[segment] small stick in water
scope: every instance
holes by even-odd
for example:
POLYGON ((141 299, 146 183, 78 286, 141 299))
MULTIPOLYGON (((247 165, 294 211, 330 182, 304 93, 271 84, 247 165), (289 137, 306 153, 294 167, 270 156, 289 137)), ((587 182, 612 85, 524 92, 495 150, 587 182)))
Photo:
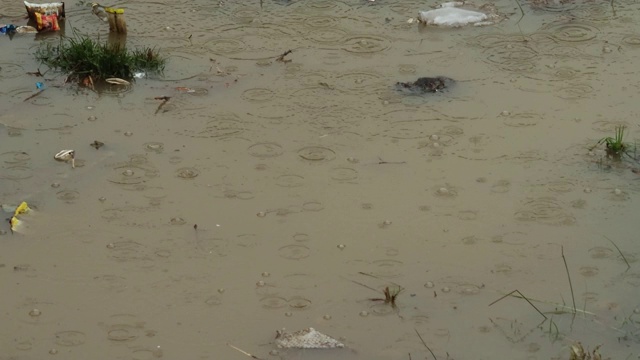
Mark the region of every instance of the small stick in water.
POLYGON ((229 343, 227 343, 228 346, 241 353, 249 357, 259 360, 261 360, 260 358, 245 351, 229 343))
POLYGON ((284 52, 284 53, 277 57, 276 61, 287 63, 293 61, 289 59, 284 59, 284 57, 293 52, 291 51, 293 50, 288 50, 284 52))

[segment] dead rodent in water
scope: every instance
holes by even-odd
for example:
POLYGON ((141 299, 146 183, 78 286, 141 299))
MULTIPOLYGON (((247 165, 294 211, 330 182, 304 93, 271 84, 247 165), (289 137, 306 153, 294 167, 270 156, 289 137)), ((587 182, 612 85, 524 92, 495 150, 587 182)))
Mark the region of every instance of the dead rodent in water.
POLYGON ((450 87, 455 81, 450 78, 442 76, 436 77, 423 77, 419 78, 414 82, 398 82, 396 85, 401 89, 407 89, 415 91, 426 92, 432 93, 439 92, 450 87))

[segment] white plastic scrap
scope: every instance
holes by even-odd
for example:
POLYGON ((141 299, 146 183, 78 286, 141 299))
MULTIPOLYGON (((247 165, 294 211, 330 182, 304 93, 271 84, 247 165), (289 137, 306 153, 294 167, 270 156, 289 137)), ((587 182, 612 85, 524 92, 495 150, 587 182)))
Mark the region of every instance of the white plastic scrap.
POLYGON ((427 25, 458 27, 472 24, 475 25, 488 25, 494 23, 490 20, 494 20, 498 17, 495 13, 490 15, 483 12, 460 8, 466 4, 460 1, 453 1, 440 4, 436 9, 427 11, 420 11, 417 20, 427 25))
POLYGON ((455 7, 443 7, 438 9, 419 12, 418 20, 428 25, 434 25, 458 27, 481 22, 488 20, 488 15, 484 13, 480 12, 457 8, 455 7))
POLYGON ((345 345, 332 338, 317 331, 313 327, 290 333, 285 332, 285 329, 277 331, 275 340, 276 344, 279 348, 289 348, 312 349, 324 349, 343 348, 345 345))

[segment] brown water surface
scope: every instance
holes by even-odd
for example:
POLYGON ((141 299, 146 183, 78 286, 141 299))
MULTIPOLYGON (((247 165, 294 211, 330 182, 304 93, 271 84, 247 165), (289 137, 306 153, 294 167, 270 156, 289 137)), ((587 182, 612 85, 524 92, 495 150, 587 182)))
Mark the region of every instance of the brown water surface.
MULTIPOLYGON (((452 29, 425 28, 406 21, 434 3, 413 0, 275 1, 218 1, 122 2, 129 30, 127 46, 156 46, 169 60, 163 76, 138 79, 131 87, 112 86, 101 93, 63 83, 64 74, 48 71, 42 79, 25 73, 45 69, 32 56, 42 42, 58 43, 60 34, 0 37, 0 204, 28 202, 34 211, 22 217, 21 231, 11 234, 5 222, 0 237, 0 359, 246 359, 228 343, 263 359, 432 359, 417 331, 438 359, 569 359, 569 346, 576 341, 613 359, 637 359, 640 355, 640 244, 637 238, 640 184, 636 161, 610 162, 602 147, 589 150, 601 137, 613 136, 616 126, 626 125, 625 141, 632 145, 639 135, 637 58, 640 54, 640 4, 635 0, 551 2, 540 6, 521 0, 523 19, 517 1, 498 0, 494 5, 507 19, 493 26, 452 29), (346 349, 323 351, 277 349, 273 342, 276 329, 297 330, 311 326, 346 343, 346 349), (441 74, 457 81, 449 91, 423 95, 399 93, 393 84, 441 74), (375 300, 386 286, 403 288, 394 307, 375 300), (77 168, 55 161, 52 156, 64 148, 77 150, 77 168), (48 89, 30 101, 36 81, 44 81, 48 89), (510 297, 488 305, 514 289, 532 300, 510 297), (172 97, 158 113, 158 96, 172 97), (97 151, 89 145, 96 139, 106 144, 97 151), (274 60, 288 49, 287 64, 274 60)), ((109 30, 90 12, 90 5, 68 1, 64 35, 78 31, 106 40, 109 30)), ((24 9, 19 1, 0 0, 0 22, 22 24, 24 9)))

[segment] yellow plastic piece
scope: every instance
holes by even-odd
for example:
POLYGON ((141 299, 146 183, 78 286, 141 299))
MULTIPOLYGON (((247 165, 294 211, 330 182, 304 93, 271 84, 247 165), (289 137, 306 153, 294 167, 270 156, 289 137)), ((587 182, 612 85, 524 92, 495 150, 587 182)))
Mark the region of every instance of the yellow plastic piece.
POLYGON ((124 14, 124 9, 120 8, 115 8, 105 7, 105 11, 108 13, 117 14, 124 14))
POLYGON ((16 209, 14 213, 14 219, 15 217, 15 216, 29 212, 31 210, 26 202, 22 202, 16 209))
POLYGON ((19 226, 20 220, 15 216, 13 216, 10 221, 10 226, 12 231, 16 231, 17 229, 18 224, 19 226))

